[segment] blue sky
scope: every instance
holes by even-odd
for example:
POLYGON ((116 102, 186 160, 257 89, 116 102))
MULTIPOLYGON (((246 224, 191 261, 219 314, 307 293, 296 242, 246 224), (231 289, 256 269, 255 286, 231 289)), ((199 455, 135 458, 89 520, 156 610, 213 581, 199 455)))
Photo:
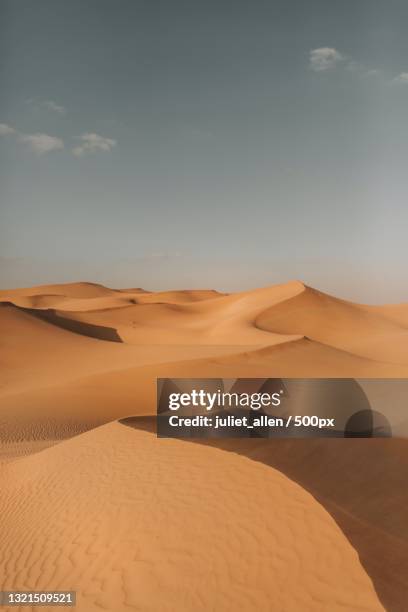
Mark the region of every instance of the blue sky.
POLYGON ((238 290, 298 278, 323 290, 364 302, 408 301, 405 265, 407 258, 408 61, 407 4, 397 0, 294 1, 214 2, 106 0, 0 0, 1 31, 0 96, 0 283, 1 287, 76 280, 91 280, 117 286, 144 286, 151 289, 186 286, 238 290))

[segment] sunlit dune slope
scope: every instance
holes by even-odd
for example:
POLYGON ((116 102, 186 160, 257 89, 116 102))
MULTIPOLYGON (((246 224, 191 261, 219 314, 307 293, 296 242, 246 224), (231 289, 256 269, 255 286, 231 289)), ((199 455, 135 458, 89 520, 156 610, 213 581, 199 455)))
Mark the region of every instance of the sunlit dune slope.
MULTIPOLYGON (((133 304, 120 307, 88 309, 91 303, 95 306, 102 300, 123 300, 125 293, 91 285, 56 286, 64 299, 87 303, 87 312, 13 306, 12 300, 22 299, 24 291, 4 293, 0 313, 2 368, 0 376, 0 408, 3 421, 2 437, 9 439, 19 431, 29 438, 33 423, 41 424, 40 431, 46 431, 46 423, 53 423, 53 436, 59 437, 58 426, 67 431, 66 423, 74 421, 81 428, 136 414, 155 414, 156 377, 408 377, 408 367, 405 357, 407 331, 385 317, 364 308, 315 292, 296 281, 283 285, 229 295, 215 295, 211 292, 169 292, 158 294, 142 293, 158 303, 133 304), (174 302, 183 293, 183 304, 174 302), (85 291, 85 298, 75 298, 81 291, 85 291), (165 304, 165 297, 174 301, 165 304)), ((46 287, 46 291, 56 292, 56 287, 46 287)))
POLYGON ((367 307, 340 300, 304 286, 301 282, 294 281, 287 284, 227 295, 209 290, 153 292, 147 292, 140 289, 121 291, 87 283, 49 286, 0 292, 0 301, 8 301, 27 311, 36 311, 56 324, 85 335, 106 338, 96 330, 106 328, 113 331, 120 342, 136 345, 238 345, 252 347, 273 345, 303 337, 316 342, 368 360, 408 367, 408 318, 406 306, 367 307))
POLYGON ((319 612, 350 610, 372 612, 383 609, 357 555, 328 513, 303 489, 275 470, 237 455, 176 440, 157 440, 154 435, 115 423, 100 428, 37 454, 3 466, 2 477, 0 548, 0 585, 2 589, 35 590, 75 589, 78 594, 77 611, 88 612, 102 609, 114 612, 132 609, 172 611, 211 610, 297 610, 319 612))
POLYGON ((40 309, 53 308, 60 308, 69 311, 95 311, 126 306, 130 304, 173 303, 186 303, 210 299, 223 295, 213 290, 189 290, 154 292, 146 291, 140 288, 114 290, 92 283, 71 283, 69 284, 47 285, 35 287, 7 290, 0 290, 0 302, 9 301, 24 308, 36 308, 40 309))
POLYGON ((371 308, 364 308, 346 301, 337 299, 307 287, 302 293, 290 299, 263 311, 257 318, 255 323, 258 328, 276 333, 299 333, 317 341, 354 354, 363 357, 375 360, 399 364, 408 364, 408 330, 391 318, 383 316, 384 311, 371 308))
POLYGON ((383 316, 392 321, 398 325, 408 329, 408 304, 398 304, 394 305, 387 305, 383 306, 365 307, 383 316))
POLYGON ((265 308, 296 295, 305 289, 301 283, 294 283, 230 295, 224 295, 209 291, 189 292, 165 292, 153 294, 144 294, 139 298, 124 299, 122 294, 109 304, 106 300, 98 306, 97 300, 87 301, 86 308, 78 304, 77 311, 73 310, 72 302, 58 305, 56 312, 58 316, 100 326, 114 328, 125 343, 138 344, 236 344, 247 345, 272 344, 280 340, 281 334, 275 334, 258 329, 254 324, 255 319, 265 308))
POLYGON ((69 381, 73 384, 77 379, 93 374, 121 370, 148 364, 191 359, 228 353, 233 351, 235 347, 221 346, 170 345, 164 346, 144 346, 120 344, 98 339, 98 333, 107 328, 93 329, 93 337, 88 337, 89 330, 84 328, 83 333, 74 333, 33 315, 33 313, 3 302, 0 306, 0 397, 5 394, 19 393, 33 389, 54 386, 60 383, 69 381))
POLYGON ((407 587, 404 577, 406 552, 403 486, 397 466, 405 463, 405 446, 372 455, 368 472, 360 440, 339 457, 332 441, 226 441, 223 450, 176 440, 164 440, 111 421, 138 416, 152 417, 156 411, 156 381, 158 377, 201 378, 295 377, 408 378, 406 307, 367 307, 332 298, 296 282, 228 295, 208 290, 152 292, 139 289, 115 290, 88 283, 49 286, 0 292, 0 446, 1 480, 0 576, 4 578, 4 588, 78 589, 81 612, 101 609, 120 611, 137 604, 144 610, 186 610, 270 610, 314 610, 383 610, 365 570, 373 578, 382 602, 399 612, 407 587), (361 556, 363 568, 348 541, 324 509, 306 491, 275 471, 275 467, 308 489, 333 517, 361 556), (380 558, 387 562, 382 576, 380 558), (404 453, 399 461, 393 450, 404 453))
POLYGON ((328 376, 335 373, 348 377, 358 371, 362 377, 370 375, 387 376, 396 371, 383 364, 369 362, 308 341, 293 341, 283 345, 243 355, 223 356, 179 362, 159 363, 80 377, 76 380, 40 388, 32 388, 28 391, 8 394, 0 398, 0 408, 3 418, 3 426, 0 438, 9 442, 18 439, 37 439, 45 436, 55 438, 66 437, 68 428, 75 422, 75 429, 87 429, 115 419, 136 415, 152 415, 156 413, 156 377, 196 378, 234 377, 287 377, 328 376))
MULTIPOLYGON (((373 580, 376 590, 387 610, 394 612, 405 612, 408 598, 408 516, 406 510, 408 503, 408 441, 402 439, 348 440, 308 439, 253 439, 240 439, 195 440, 194 444, 206 445, 244 456, 280 471, 309 491, 334 518, 357 552, 364 567, 373 580)), ((155 430, 155 420, 129 419, 133 427, 147 427, 151 431, 155 430)))

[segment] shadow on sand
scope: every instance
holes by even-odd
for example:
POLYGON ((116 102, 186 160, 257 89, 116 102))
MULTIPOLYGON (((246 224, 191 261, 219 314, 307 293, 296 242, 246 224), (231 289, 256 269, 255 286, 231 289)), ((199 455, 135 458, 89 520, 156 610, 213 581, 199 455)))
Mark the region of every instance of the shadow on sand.
MULTIPOLYGON (((406 612, 408 597, 408 440, 395 438, 347 439, 253 439, 184 439, 186 443, 203 444, 238 454, 263 463, 280 471, 308 491, 331 515, 359 555, 360 561, 372 580, 378 596, 386 610, 394 612, 406 612)), ((120 421, 125 426, 154 433, 156 429, 156 417, 131 417, 120 421)))
POLYGON ((123 342, 116 329, 114 328, 97 325, 81 321, 79 321, 62 316, 53 309, 47 309, 43 310, 20 307, 10 303, 6 303, 22 311, 56 326, 80 335, 111 342, 123 342))

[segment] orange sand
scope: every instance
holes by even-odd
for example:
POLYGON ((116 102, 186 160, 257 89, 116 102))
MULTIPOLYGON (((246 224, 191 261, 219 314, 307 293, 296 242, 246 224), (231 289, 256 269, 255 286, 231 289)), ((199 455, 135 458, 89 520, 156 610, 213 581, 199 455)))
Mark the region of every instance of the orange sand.
MULTIPOLYGON (((367 307, 332 298, 296 282, 229 295, 207 290, 150 293, 139 289, 116 290, 85 283, 0 291, 1 376, 0 381, 0 486, 0 586, 4 589, 77 589, 79 610, 216 610, 307 611, 382 610, 392 599, 389 592, 377 586, 378 574, 363 555, 363 566, 353 546, 361 546, 338 517, 348 515, 355 531, 362 520, 348 500, 363 493, 356 487, 341 497, 320 494, 322 474, 314 488, 313 479, 319 468, 308 454, 302 459, 312 484, 294 470, 265 459, 276 446, 276 441, 251 441, 262 449, 263 457, 243 456, 242 441, 233 441, 220 451, 213 445, 155 438, 154 432, 129 427, 114 420, 155 414, 155 379, 162 376, 196 377, 408 377, 408 306, 367 307), (315 499, 294 481, 311 491, 315 499)), ((408 533, 403 514, 396 509, 399 534, 389 532, 375 514, 364 515, 364 530, 391 538, 403 559, 408 533)), ((393 609, 397 610, 406 588, 401 567, 395 569, 393 609)), ((292 454, 296 458, 302 446, 316 441, 300 441, 292 454)), ((376 492, 381 506, 381 491, 376 492)))

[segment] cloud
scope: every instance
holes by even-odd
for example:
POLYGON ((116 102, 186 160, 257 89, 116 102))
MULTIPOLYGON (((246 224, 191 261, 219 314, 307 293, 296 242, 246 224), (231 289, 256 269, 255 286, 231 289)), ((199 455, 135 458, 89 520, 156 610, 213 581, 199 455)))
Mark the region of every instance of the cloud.
MULTIPOLYGON (((34 154, 43 155, 55 151, 59 151, 65 148, 64 142, 61 138, 40 132, 31 134, 25 134, 18 131, 14 128, 4 123, 0 123, 0 136, 13 134, 18 142, 26 145, 34 154)), ((72 152, 75 156, 80 157, 86 154, 91 154, 97 152, 102 152, 109 153, 118 144, 115 139, 105 137, 95 133, 86 132, 79 137, 80 144, 72 149, 72 152)))
POLYGON ((0 136, 11 134, 15 133, 15 129, 12 127, 6 124, 2 123, 0 123, 0 136))
POLYGON ((337 64, 345 59, 343 55, 338 51, 334 48, 322 47, 310 51, 309 60, 310 58, 310 68, 315 71, 318 72, 326 71, 334 68, 337 64))
POLYGON ((365 74, 368 76, 379 76, 381 74, 379 69, 370 69, 365 72, 365 74))
POLYGON ((117 141, 113 139, 107 138, 99 135, 95 133, 84 133, 80 138, 82 142, 80 145, 72 149, 72 153, 76 156, 80 157, 81 156, 88 153, 103 152, 110 152, 117 145, 117 141))
POLYGON ((369 68, 364 64, 360 62, 350 59, 345 66, 345 70, 362 77, 369 76, 369 77, 376 76, 380 76, 381 72, 380 70, 373 68, 369 68))
POLYGON ((60 150, 64 148, 64 144, 62 139, 43 133, 38 133, 34 134, 24 134, 20 136, 20 141, 28 145, 31 150, 35 153, 40 155, 48 153, 52 151, 56 151, 60 150))
POLYGON ((310 59, 309 67, 316 72, 322 72, 330 70, 334 68, 339 64, 342 63, 342 68, 346 71, 360 77, 373 76, 381 76, 382 72, 378 69, 369 67, 365 64, 352 58, 348 55, 343 54, 334 48, 322 47, 310 51, 309 59, 310 59))
POLYGON ((43 106, 49 110, 57 113, 62 115, 66 113, 66 108, 63 106, 58 104, 52 100, 46 100, 43 102, 43 106))
POLYGON ((408 72, 402 72, 396 77, 395 77, 394 81, 404 84, 408 84, 408 72))
POLYGON ((26 103, 35 109, 45 109, 50 111, 61 115, 65 115, 67 111, 65 107, 51 99, 43 100, 36 98, 30 98, 26 99, 26 103))

